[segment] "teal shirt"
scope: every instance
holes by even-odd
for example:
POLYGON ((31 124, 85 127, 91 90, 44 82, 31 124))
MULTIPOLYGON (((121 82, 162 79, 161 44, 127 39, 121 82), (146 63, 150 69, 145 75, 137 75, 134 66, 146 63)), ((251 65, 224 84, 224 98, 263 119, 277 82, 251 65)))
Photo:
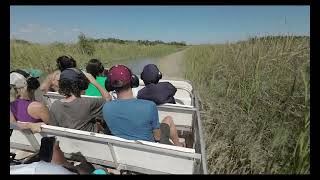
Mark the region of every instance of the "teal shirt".
POLYGON ((125 139, 132 140, 142 140, 154 142, 153 129, 160 129, 160 124, 159 120, 158 111, 155 103, 151 101, 133 98, 131 99, 118 99, 106 102, 104 105, 102 110, 103 114, 103 118, 111 131, 112 135, 120 137, 125 139))
MULTIPOLYGON (((85 95, 92 96, 101 96, 101 94, 99 90, 91 83, 90 83, 87 90, 85 91, 85 95)), ((97 75, 96 80, 98 83, 99 84, 105 89, 105 82, 107 78, 108 77, 98 76, 97 75)))

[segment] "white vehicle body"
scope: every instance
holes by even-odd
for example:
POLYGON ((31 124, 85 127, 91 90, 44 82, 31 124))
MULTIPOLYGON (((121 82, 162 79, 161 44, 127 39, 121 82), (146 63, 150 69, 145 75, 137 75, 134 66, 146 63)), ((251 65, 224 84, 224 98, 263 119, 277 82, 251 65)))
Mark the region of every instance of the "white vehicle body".
MULTIPOLYGON (((14 130, 10 138, 10 148, 31 152, 37 152, 40 147, 41 138, 48 136, 55 136, 60 143, 61 150, 64 152, 66 157, 72 160, 71 154, 80 152, 89 162, 100 165, 114 168, 118 170, 127 170, 139 173, 150 174, 207 174, 207 170, 205 154, 205 146, 202 135, 202 128, 198 105, 198 101, 194 90, 189 82, 184 81, 162 80, 170 82, 178 89, 175 98, 178 104, 165 104, 157 106, 159 114, 159 121, 168 115, 172 116, 178 131, 180 139, 185 142, 186 147, 180 147, 144 141, 134 141, 108 135, 77 130, 47 125, 42 125, 42 132, 33 134, 30 130, 20 130, 11 124, 10 128, 14 130)), ((56 100, 64 97, 55 92, 50 92, 44 95, 48 108, 56 100)), ((143 82, 140 82, 140 86, 133 90, 136 97, 138 90, 144 87, 143 82)), ((99 98, 101 97, 81 96, 84 98, 99 98)))

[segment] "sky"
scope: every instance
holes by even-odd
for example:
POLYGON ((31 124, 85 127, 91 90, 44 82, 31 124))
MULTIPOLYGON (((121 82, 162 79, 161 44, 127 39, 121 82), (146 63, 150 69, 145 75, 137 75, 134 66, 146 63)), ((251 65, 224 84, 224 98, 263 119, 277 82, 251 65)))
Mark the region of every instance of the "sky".
POLYGON ((87 36, 93 38, 116 38, 126 40, 161 40, 166 42, 177 41, 184 41, 188 44, 212 44, 216 43, 233 42, 246 39, 253 36, 278 35, 288 34, 299 35, 310 35, 310 6, 10 6, 10 38, 21 39, 38 43, 65 42, 71 43, 77 41, 77 36, 82 32, 87 36))

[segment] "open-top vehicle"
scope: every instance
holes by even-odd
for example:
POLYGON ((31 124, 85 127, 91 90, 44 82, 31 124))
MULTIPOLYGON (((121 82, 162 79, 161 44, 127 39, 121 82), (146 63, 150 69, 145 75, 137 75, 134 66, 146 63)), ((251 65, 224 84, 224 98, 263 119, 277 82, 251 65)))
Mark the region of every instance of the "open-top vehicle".
MULTIPOLYGON (((10 140, 10 148, 21 150, 33 153, 38 151, 40 147, 41 138, 47 136, 55 136, 60 143, 61 150, 64 152, 66 157, 71 160, 75 160, 75 153, 79 153, 87 159, 91 163, 119 170, 127 170, 135 173, 152 174, 206 174, 207 172, 205 153, 205 146, 202 135, 202 129, 200 116, 198 106, 198 100, 195 91, 190 83, 185 81, 163 80, 172 83, 177 89, 175 97, 177 104, 165 104, 157 106, 160 119, 168 115, 172 116, 179 134, 180 141, 184 143, 186 147, 181 147, 137 140, 139 141, 128 140, 114 136, 53 126, 47 125, 42 125, 41 133, 37 133, 33 134, 30 130, 20 130, 12 124, 9 128, 13 130, 10 140)), ((50 92, 44 95, 45 102, 49 108, 54 101, 64 97, 56 92, 50 92)), ((140 82, 140 86, 133 89, 135 97, 138 90, 144 87, 143 82, 140 82)), ((84 96, 83 94, 82 98, 99 98, 101 97, 84 96)))

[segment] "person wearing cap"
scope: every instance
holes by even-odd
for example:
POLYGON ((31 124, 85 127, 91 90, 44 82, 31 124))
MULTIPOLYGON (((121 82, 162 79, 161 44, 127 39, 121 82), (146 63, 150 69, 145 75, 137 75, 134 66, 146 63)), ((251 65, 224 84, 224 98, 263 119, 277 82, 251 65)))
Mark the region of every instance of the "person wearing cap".
POLYGON ((174 96, 177 90, 171 83, 167 82, 160 82, 158 81, 162 78, 162 74, 159 70, 158 67, 154 64, 149 64, 144 67, 140 77, 143 81, 145 85, 145 87, 138 91, 137 99, 143 99, 150 100, 154 102, 158 105, 166 103, 171 103, 176 104, 174 96))
MULTIPOLYGON (((88 63, 86 67, 86 72, 91 74, 102 87, 105 87, 105 84, 106 78, 103 73, 104 73, 105 69, 100 60, 96 59, 91 59, 88 63)), ((92 96, 101 96, 101 94, 99 90, 91 83, 90 83, 87 90, 85 91, 85 95, 92 96)))
POLYGON ((38 88, 40 84, 38 80, 29 74, 24 71, 18 69, 10 73, 10 90, 11 94, 10 101, 10 122, 14 124, 23 129, 30 128, 34 132, 39 131, 40 125, 44 123, 47 124, 49 123, 49 111, 47 107, 42 103, 34 100, 34 91, 38 88), (37 124, 31 124, 35 122, 37 124))
POLYGON ((59 93, 65 96, 63 99, 54 101, 50 109, 50 125, 58 126, 68 128, 92 132, 101 133, 109 133, 106 129, 102 128, 100 124, 95 119, 102 119, 102 110, 103 104, 107 101, 111 100, 110 94, 99 84, 91 74, 82 72, 82 71, 76 68, 68 68, 61 72, 59 83, 59 93), (103 98, 85 98, 81 96, 85 91, 88 87, 88 83, 92 83, 100 92, 103 98))
POLYGON ((77 65, 75 60, 70 56, 59 56, 56 61, 58 70, 56 70, 52 73, 48 75, 42 83, 39 89, 45 93, 47 93, 48 91, 53 92, 57 92, 59 88, 59 81, 60 73, 64 70, 68 68, 75 68, 77 65))
POLYGON ((170 116, 165 117, 160 124, 159 121, 158 111, 155 103, 148 100, 138 99, 134 98, 132 90, 133 84, 136 81, 130 69, 123 65, 118 65, 111 67, 108 73, 106 85, 110 86, 107 89, 116 91, 117 99, 109 102, 106 102, 103 107, 103 117, 110 130, 113 135, 126 139, 133 140, 142 140, 154 142, 159 142, 165 144, 172 144, 169 139, 172 140, 174 145, 183 146, 179 141, 177 130, 170 116))

